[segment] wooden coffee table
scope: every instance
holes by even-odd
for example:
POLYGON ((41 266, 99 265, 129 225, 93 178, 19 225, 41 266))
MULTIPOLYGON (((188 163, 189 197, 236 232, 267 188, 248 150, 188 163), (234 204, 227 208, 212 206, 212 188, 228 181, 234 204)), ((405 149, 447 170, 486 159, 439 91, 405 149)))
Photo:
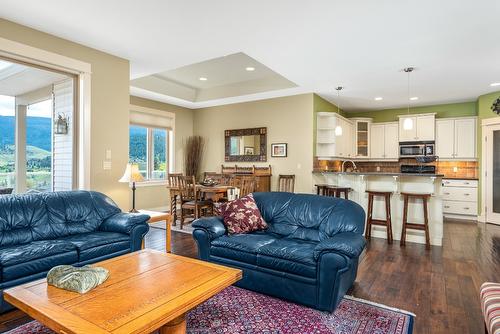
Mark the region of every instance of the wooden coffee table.
POLYGON ((102 285, 85 294, 80 294, 49 286, 44 279, 21 285, 4 291, 4 296, 7 301, 56 332, 64 334, 89 333, 97 334, 102 333, 126 334, 149 333, 159 329, 160 334, 173 333, 185 333, 186 329, 185 315, 190 310, 240 279, 242 275, 241 270, 226 267, 175 255, 151 250, 142 250, 111 259, 95 264, 110 270, 110 276, 102 285))

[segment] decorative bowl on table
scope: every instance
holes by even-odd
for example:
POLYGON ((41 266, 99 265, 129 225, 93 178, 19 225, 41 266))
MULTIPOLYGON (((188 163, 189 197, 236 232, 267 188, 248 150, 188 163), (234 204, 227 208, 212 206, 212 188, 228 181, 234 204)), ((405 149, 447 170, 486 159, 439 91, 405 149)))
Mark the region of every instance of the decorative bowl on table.
POLYGON ((207 187, 215 186, 219 184, 220 183, 216 180, 209 178, 206 179, 199 183, 200 184, 207 187))

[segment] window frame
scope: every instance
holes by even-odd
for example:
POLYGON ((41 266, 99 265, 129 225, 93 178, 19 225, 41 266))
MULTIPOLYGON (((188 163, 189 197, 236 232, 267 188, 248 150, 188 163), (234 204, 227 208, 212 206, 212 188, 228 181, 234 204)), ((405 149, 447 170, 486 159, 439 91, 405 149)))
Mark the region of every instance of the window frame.
MULTIPOLYGON (((170 159, 172 155, 171 152, 173 143, 171 142, 171 138, 173 138, 173 130, 168 128, 148 126, 141 124, 130 122, 129 125, 129 137, 130 135, 130 127, 133 126, 140 127, 146 129, 146 175, 144 182, 136 183, 136 186, 141 186, 161 184, 166 184, 167 180, 167 175, 173 172, 172 163, 170 159), (153 134, 154 130, 161 130, 165 131, 165 155, 166 171, 165 178, 161 179, 152 179, 151 177, 154 171, 154 155, 153 134)), ((130 159, 130 147, 129 149, 129 161, 130 159)), ((130 136, 129 138, 129 146, 130 144, 130 136)))

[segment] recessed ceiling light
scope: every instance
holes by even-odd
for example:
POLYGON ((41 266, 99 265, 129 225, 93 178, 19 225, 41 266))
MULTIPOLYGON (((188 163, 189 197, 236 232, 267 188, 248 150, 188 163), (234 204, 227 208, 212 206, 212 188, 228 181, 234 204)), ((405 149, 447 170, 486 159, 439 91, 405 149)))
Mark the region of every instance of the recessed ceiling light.
POLYGON ((199 80, 202 81, 206 81, 209 80, 205 77, 200 77, 199 80))
POLYGON ((376 101, 380 101, 384 99, 381 97, 375 97, 374 100, 376 101))
POLYGON ((248 71, 253 71, 256 69, 253 67, 246 67, 245 70, 248 71))
POLYGON ((419 99, 418 97, 411 97, 410 99, 411 101, 415 101, 419 99))
POLYGON ((494 82, 496 83, 491 83, 490 86, 493 87, 500 86, 500 82, 494 82))

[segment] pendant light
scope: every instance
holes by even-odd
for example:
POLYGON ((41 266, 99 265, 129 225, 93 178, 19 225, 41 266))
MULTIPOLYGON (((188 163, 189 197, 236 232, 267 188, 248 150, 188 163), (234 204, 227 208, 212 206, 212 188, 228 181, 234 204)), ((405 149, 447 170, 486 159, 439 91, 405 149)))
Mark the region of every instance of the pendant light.
MULTIPOLYGON (((339 86, 335 88, 337 91, 337 113, 340 114, 340 109, 339 104, 340 104, 339 100, 340 92, 343 88, 342 86, 339 86)), ((335 135, 338 136, 342 136, 343 132, 342 126, 338 125, 335 128, 335 135)))
MULTIPOLYGON (((404 72, 408 73, 407 74, 407 92, 408 94, 407 99, 408 97, 407 106, 407 113, 409 116, 410 112, 410 73, 415 69, 412 67, 406 67, 408 68, 404 68, 404 72)), ((408 117, 404 119, 403 125, 403 129, 406 130, 412 130, 414 125, 413 124, 413 119, 409 117, 408 117)))

